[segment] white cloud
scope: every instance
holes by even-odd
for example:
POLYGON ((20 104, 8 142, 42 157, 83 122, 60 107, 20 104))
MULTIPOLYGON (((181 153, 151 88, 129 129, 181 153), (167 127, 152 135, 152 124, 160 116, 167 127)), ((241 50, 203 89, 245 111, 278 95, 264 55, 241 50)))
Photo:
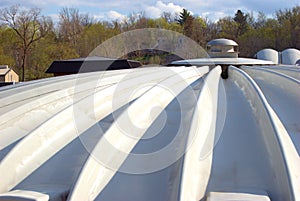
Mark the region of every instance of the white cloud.
POLYGON ((125 16, 122 14, 116 11, 110 11, 106 14, 108 19, 113 20, 120 20, 124 19, 125 16))
POLYGON ((111 1, 105 0, 87 0, 83 1, 79 0, 43 0, 45 1, 37 0, 0 0, 0 8, 7 7, 13 5, 18 4, 22 7, 41 7, 44 15, 49 15, 58 14, 62 7, 73 7, 79 9, 80 12, 90 14, 98 19, 107 20, 117 20, 122 18, 126 15, 133 13, 142 12, 144 11, 147 17, 156 18, 160 17, 163 12, 169 12, 173 14, 181 12, 184 7, 195 15, 206 16, 213 21, 221 17, 228 16, 234 16, 235 12, 240 9, 244 12, 255 12, 262 11, 268 16, 274 14, 276 10, 280 9, 291 8, 294 6, 299 5, 299 0, 265 0, 262 5, 261 0, 226 0, 228 1, 220 0, 142 0, 115 0, 111 1))
POLYGON ((173 3, 165 3, 161 1, 157 1, 155 5, 153 6, 146 6, 145 8, 145 12, 146 16, 150 17, 151 18, 159 18, 163 12, 168 12, 174 15, 176 13, 178 13, 182 11, 183 7, 179 6, 180 5, 176 5, 173 3))
POLYGON ((147 16, 148 17, 152 18, 156 18, 160 17, 160 16, 162 12, 157 8, 153 6, 150 6, 146 8, 145 11, 145 12, 147 16))
POLYGON ((100 21, 105 19, 105 16, 102 14, 96 14, 98 15, 93 15, 93 17, 96 21, 100 21))
POLYGON ((203 12, 201 16, 210 20, 213 22, 215 22, 222 18, 227 17, 225 16, 229 16, 225 13, 223 12, 203 12))
POLYGON ((173 13, 174 12, 178 12, 182 11, 183 7, 182 7, 178 5, 176 5, 173 3, 164 4, 162 1, 158 1, 156 4, 156 6, 164 12, 169 12, 173 13))
POLYGON ((97 14, 98 15, 93 15, 94 19, 101 21, 104 20, 104 21, 108 20, 109 21, 113 21, 117 20, 118 21, 122 21, 126 16, 116 11, 112 10, 110 10, 110 11, 97 14))

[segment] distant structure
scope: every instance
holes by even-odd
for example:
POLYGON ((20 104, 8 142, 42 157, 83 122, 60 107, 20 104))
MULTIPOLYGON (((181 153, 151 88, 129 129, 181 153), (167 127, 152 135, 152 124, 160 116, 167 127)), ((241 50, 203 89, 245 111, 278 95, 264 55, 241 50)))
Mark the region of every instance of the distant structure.
POLYGON ((238 49, 238 44, 234 41, 229 39, 221 38, 219 39, 215 39, 207 43, 207 51, 210 58, 201 58, 182 60, 172 62, 167 66, 200 66, 198 67, 205 66, 209 66, 213 69, 216 65, 220 65, 222 68, 222 75, 221 73, 222 78, 227 79, 228 75, 227 70, 229 66, 233 65, 239 67, 245 65, 251 66, 254 65, 273 65, 274 62, 266 60, 262 60, 250 58, 242 58, 238 57, 239 52, 238 49))
POLYGON ((8 65, 0 65, 0 86, 3 86, 12 84, 16 82, 19 82, 19 77, 11 68, 10 69, 8 65))
POLYGON ((267 48, 267 49, 260 50, 260 51, 256 53, 255 58, 265 60, 272 61, 276 64, 292 65, 296 65, 298 60, 300 59, 300 51, 296 49, 292 48, 286 49, 284 51, 280 52, 276 51, 277 50, 267 48))
POLYGON ((275 64, 279 64, 280 62, 280 57, 278 51, 275 50, 270 48, 265 48, 267 49, 260 50, 260 51, 256 53, 255 58, 262 59, 262 60, 266 60, 274 62, 275 64))
POLYGON ((191 65, 200 66, 206 65, 211 66, 220 65, 225 67, 231 65, 241 66, 242 65, 270 65, 275 64, 271 61, 262 60, 250 58, 242 58, 238 57, 239 52, 239 48, 237 43, 234 41, 229 39, 221 38, 219 39, 215 39, 207 43, 207 53, 208 51, 209 58, 198 58, 194 59, 182 60, 172 62, 169 66, 182 66, 180 65, 189 66, 193 66, 191 65))
POLYGON ((215 39, 207 43, 207 51, 211 58, 238 58, 238 45, 235 41, 228 39, 221 38, 219 39, 215 39))
POLYGON ((282 61, 281 59, 282 63, 281 61, 282 64, 295 65, 298 59, 299 61, 300 57, 300 51, 298 49, 290 48, 288 49, 284 49, 286 50, 282 51, 281 55, 282 61))
POLYGON ((115 59, 103 57, 93 56, 90 57, 82 58, 65 60, 59 61, 54 61, 46 71, 46 73, 51 73, 55 75, 53 76, 59 76, 73 74, 91 72, 101 71, 112 70, 125 69, 136 68, 141 66, 141 62, 137 61, 122 59, 115 59))

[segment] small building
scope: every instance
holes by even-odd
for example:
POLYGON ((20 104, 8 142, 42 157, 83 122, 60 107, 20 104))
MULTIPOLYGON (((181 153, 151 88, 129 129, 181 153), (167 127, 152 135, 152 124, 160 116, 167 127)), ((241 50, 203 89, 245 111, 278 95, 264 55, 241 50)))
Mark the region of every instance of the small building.
POLYGON ((0 86, 3 86, 15 83, 15 82, 19 82, 19 77, 11 68, 10 69, 8 65, 0 65, 0 86))
POLYGON ((55 75, 53 76, 59 76, 73 74, 91 72, 101 71, 112 70, 127 69, 140 67, 141 63, 138 61, 129 60, 123 59, 115 59, 103 57, 93 56, 89 57, 83 58, 64 60, 58 61, 54 61, 46 71, 46 73, 51 73, 55 75))

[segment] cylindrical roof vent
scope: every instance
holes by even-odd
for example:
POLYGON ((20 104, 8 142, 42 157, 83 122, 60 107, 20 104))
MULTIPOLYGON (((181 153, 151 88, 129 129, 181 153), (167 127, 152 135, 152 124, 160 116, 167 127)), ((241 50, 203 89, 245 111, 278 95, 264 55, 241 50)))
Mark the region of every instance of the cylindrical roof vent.
POLYGON ((238 56, 238 45, 235 41, 228 39, 220 38, 222 39, 215 39, 207 43, 207 47, 208 53, 212 58, 237 58, 238 56))

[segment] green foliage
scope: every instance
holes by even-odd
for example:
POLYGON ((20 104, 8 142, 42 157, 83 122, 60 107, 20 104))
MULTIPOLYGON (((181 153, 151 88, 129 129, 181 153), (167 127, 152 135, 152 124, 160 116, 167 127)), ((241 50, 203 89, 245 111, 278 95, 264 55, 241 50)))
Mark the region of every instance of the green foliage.
POLYGON ((220 19, 217 23, 217 25, 219 30, 218 37, 222 38, 226 38, 236 40, 238 36, 237 37, 238 29, 238 23, 234 21, 231 17, 226 17, 222 19, 220 19))
POLYGON ((120 30, 115 28, 109 27, 103 23, 98 22, 87 27, 85 27, 82 33, 78 42, 78 46, 80 51, 76 52, 82 57, 85 57, 94 49, 103 42, 112 37, 120 33, 120 30))
POLYGON ((280 50, 290 47, 292 47, 300 49, 300 6, 297 6, 291 9, 281 10, 280 10, 276 12, 276 18, 278 23, 277 32, 277 37, 281 40, 276 42, 280 50))
POLYGON ((14 58, 6 54, 5 55, 2 47, 0 47, 0 65, 5 65, 14 66, 15 64, 14 58))
POLYGON ((76 52, 74 48, 72 48, 69 44, 65 43, 60 43, 58 44, 54 42, 55 38, 55 34, 53 33, 48 35, 44 38, 37 42, 32 50, 31 49, 30 55, 31 55, 28 62, 30 63, 31 68, 29 68, 27 72, 26 77, 31 80, 33 79, 37 79, 47 77, 51 75, 44 73, 54 60, 62 60, 67 59, 76 58, 79 56, 76 52))
POLYGON ((2 27, 0 27, 0 65, 8 65, 12 67, 13 67, 14 71, 19 74, 21 73, 21 69, 19 65, 18 66, 20 51, 19 46, 20 48, 20 43, 17 37, 17 36, 12 29, 7 28, 4 26, 2 27))
MULTIPOLYGON (((196 42, 204 48, 207 42, 216 38, 227 38, 235 40, 240 44, 240 56, 251 57, 258 51, 264 48, 272 48, 279 51, 291 47, 300 49, 300 5, 290 9, 280 10, 275 13, 275 18, 268 18, 264 13, 260 12, 255 19, 254 14, 244 13, 240 10, 230 16, 220 19, 216 22, 212 22, 199 16, 193 16, 188 10, 184 9, 175 17, 168 13, 163 13, 161 17, 156 19, 147 18, 143 13, 134 13, 125 18, 121 21, 114 21, 110 22, 102 21, 97 21, 86 14, 81 14, 78 9, 68 8, 63 8, 59 14, 59 21, 56 26, 53 25, 51 19, 41 16, 38 9, 31 9, 29 14, 39 17, 27 20, 24 26, 32 27, 34 29, 22 30, 22 27, 10 27, 7 20, 5 24, 5 14, 9 8, 0 10, 0 64, 12 66, 20 76, 22 72, 22 58, 25 63, 27 69, 25 75, 27 80, 43 78, 49 76, 44 73, 54 60, 62 60, 87 56, 99 45, 112 37, 124 32, 136 29, 153 28, 166 29, 182 33, 196 42), (24 61, 24 47, 26 50, 27 59, 24 61), (24 41, 20 35, 24 31, 25 47, 24 41), (38 24, 45 21, 46 25, 38 24), (35 30, 39 30, 36 32, 31 32, 35 30), (14 28, 18 29, 19 33, 14 28)), ((129 55, 124 55, 124 58, 136 59, 145 64, 164 64, 173 56, 168 53, 155 52, 155 54, 150 54, 146 51, 137 51, 133 54, 129 55)), ((152 34, 134 39, 137 44, 141 44, 146 42, 145 38, 149 37, 153 40, 152 34)), ((118 44, 112 44, 112 50, 118 48, 118 44)), ((23 11, 18 16, 22 17, 27 12, 23 11)))

